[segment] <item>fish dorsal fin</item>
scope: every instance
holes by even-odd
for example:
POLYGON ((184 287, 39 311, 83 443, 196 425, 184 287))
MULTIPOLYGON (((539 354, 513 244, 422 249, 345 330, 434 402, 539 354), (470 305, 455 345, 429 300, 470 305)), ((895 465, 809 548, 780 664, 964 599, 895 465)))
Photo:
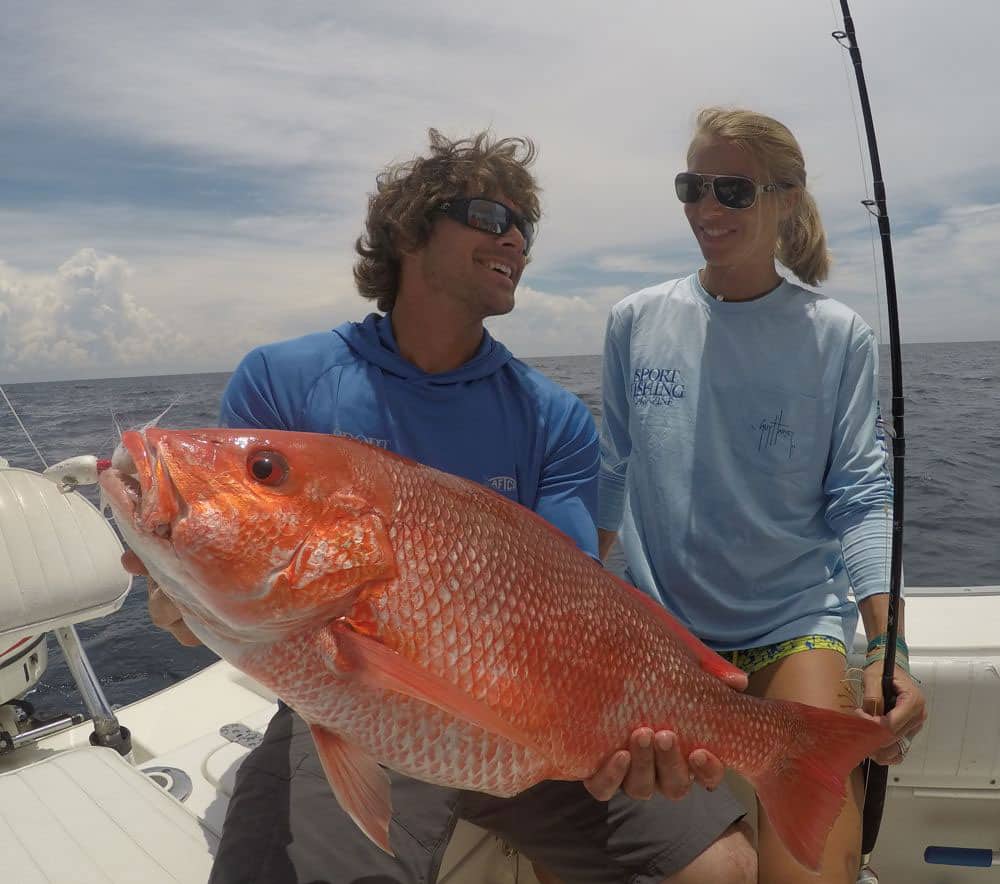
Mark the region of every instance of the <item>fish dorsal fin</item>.
POLYGON ((317 725, 309 725, 323 769, 340 806, 372 841, 390 855, 395 856, 389 841, 389 826, 392 814, 390 784, 386 774, 373 758, 338 735, 317 725))
POLYGON ((745 689, 747 682, 746 673, 720 656, 703 643, 661 605, 644 593, 622 580, 615 578, 622 587, 660 622, 692 657, 704 671, 738 690, 745 689))
POLYGON ((359 624, 358 628, 347 618, 341 618, 330 624, 328 636, 335 648, 329 665, 340 675, 352 675, 371 688, 393 691, 431 705, 447 713, 519 745, 536 749, 535 740, 484 702, 475 698, 445 679, 420 667, 417 663, 385 646, 378 637, 359 624))

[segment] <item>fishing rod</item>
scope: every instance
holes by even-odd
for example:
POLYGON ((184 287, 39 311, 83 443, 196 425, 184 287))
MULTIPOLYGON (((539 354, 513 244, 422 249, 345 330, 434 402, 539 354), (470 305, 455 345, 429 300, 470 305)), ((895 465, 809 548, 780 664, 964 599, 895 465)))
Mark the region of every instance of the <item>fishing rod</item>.
MULTIPOLYGON (((886 713, 893 707, 895 699, 893 684, 901 589, 904 500, 904 460, 905 452, 901 349, 896 288, 886 196, 868 93, 854 26, 847 0, 840 0, 844 30, 834 31, 832 35, 840 45, 848 49, 854 66, 864 120, 873 178, 874 200, 866 199, 861 202, 877 220, 881 242, 889 326, 891 375, 891 427, 887 427, 892 449, 893 503, 889 604, 882 682, 883 703, 886 713)), ((866 791, 863 818, 862 845, 862 864, 867 864, 878 837, 885 802, 888 768, 868 760, 865 764, 866 791)))

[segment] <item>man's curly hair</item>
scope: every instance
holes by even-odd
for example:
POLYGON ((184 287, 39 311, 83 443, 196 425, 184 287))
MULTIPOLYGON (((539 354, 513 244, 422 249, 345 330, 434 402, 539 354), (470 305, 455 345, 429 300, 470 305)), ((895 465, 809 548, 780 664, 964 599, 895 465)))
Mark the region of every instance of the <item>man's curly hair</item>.
POLYGON ((429 130, 430 155, 387 167, 376 179, 376 192, 370 195, 365 230, 354 246, 360 257, 353 268, 356 283, 361 296, 376 301, 379 310, 387 312, 394 308, 399 282, 401 253, 419 248, 428 241, 437 211, 444 202, 465 196, 503 194, 514 202, 529 221, 537 222, 540 215, 539 188, 529 168, 537 154, 535 144, 528 138, 494 139, 488 130, 465 139, 451 141, 434 128, 429 130))

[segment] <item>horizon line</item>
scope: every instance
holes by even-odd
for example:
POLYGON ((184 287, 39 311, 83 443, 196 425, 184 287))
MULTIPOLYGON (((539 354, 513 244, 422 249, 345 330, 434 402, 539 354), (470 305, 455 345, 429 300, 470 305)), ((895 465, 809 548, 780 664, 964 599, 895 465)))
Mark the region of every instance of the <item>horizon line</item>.
MULTIPOLYGON (((13 387, 34 384, 59 383, 76 383, 115 380, 178 377, 212 374, 231 374, 235 367, 224 369, 208 369, 196 371, 163 371, 150 374, 118 374, 99 376, 88 376, 57 378, 40 378, 24 380, 7 381, 0 384, 0 386, 13 387)), ((921 341, 903 342, 902 347, 968 344, 981 344, 1000 343, 1000 339, 982 339, 978 340, 921 341)), ((601 358, 601 353, 577 353, 575 354, 541 355, 514 355, 514 357, 523 361, 552 359, 601 358)), ((879 347, 889 347, 888 342, 880 342, 879 347)))

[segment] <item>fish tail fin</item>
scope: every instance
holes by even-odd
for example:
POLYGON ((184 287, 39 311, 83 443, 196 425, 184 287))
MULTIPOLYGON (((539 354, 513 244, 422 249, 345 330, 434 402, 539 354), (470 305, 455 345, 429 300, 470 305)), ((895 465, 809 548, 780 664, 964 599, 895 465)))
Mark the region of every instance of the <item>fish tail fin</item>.
POLYGON ((847 781, 854 768, 872 752, 891 741, 893 735, 880 725, 857 714, 853 715, 791 702, 777 701, 788 710, 789 738, 765 771, 748 776, 767 817, 782 842, 797 861, 812 871, 819 871, 827 837, 845 804, 847 781))

